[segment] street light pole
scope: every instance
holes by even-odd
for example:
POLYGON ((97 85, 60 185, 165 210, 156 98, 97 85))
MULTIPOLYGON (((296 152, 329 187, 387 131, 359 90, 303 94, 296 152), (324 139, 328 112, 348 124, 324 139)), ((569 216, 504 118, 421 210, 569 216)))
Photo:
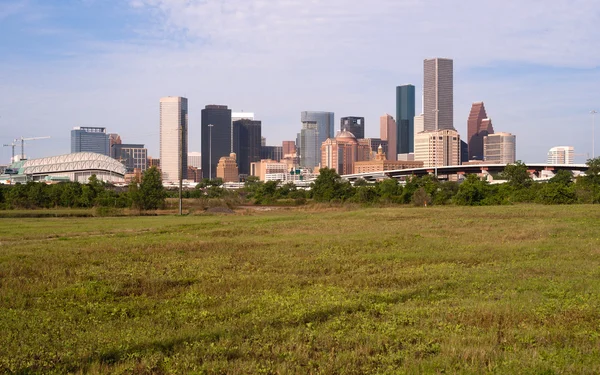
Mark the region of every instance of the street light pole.
POLYGON ((212 127, 215 125, 211 124, 208 124, 209 130, 209 180, 212 180, 212 127))
POLYGON ((595 116, 598 112, 595 110, 593 110, 589 112, 592 116, 592 148, 593 146, 592 155, 592 159, 596 158, 595 157, 595 116))
POLYGON ((435 115, 435 126, 434 147, 434 174, 437 180, 437 157, 438 149, 437 145, 438 141, 438 133, 439 127, 438 123, 439 115, 439 109, 435 108, 433 111, 435 115))
POLYGON ((182 190, 183 168, 183 127, 181 123, 179 126, 179 136, 180 140, 179 145, 179 196, 179 214, 181 217, 182 213, 182 190))

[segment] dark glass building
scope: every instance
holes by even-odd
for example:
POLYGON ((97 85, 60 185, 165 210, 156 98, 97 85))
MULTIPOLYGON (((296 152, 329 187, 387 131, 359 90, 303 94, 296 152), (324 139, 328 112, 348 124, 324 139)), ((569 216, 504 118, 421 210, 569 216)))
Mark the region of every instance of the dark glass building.
POLYGON ((397 154, 414 153, 414 128, 415 106, 415 86, 411 85, 396 86, 396 114, 397 136, 397 154))
POLYGON ((233 121, 233 152, 237 154, 238 173, 248 175, 250 172, 250 163, 260 161, 261 157, 261 121, 246 119, 233 121))
POLYGON ((351 133, 358 139, 364 139, 364 132, 365 126, 364 121, 364 117, 342 117, 340 120, 340 131, 347 131, 351 133))
POLYGON ((269 159, 274 160, 280 162, 283 157, 283 147, 281 146, 261 146, 260 159, 269 159))
POLYGON ((232 138, 232 121, 231 110, 225 105, 207 105, 201 112, 201 134, 202 172, 203 178, 216 178, 217 165, 221 157, 228 156, 233 151, 232 138))
POLYGON ((100 154, 110 156, 110 143, 108 134, 106 132, 106 128, 102 127, 75 127, 71 132, 71 153, 82 152, 91 152, 100 154))

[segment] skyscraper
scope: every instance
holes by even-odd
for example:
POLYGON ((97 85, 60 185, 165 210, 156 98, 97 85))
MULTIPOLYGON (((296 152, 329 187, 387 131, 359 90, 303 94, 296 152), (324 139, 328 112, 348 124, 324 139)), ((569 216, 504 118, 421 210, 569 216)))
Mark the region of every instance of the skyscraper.
POLYGON ((468 160, 483 160, 484 155, 483 148, 483 138, 490 134, 494 134, 494 130, 492 124, 491 119, 488 118, 483 102, 474 102, 472 106, 467 123, 468 143, 468 160))
POLYGON ((388 114, 386 114, 380 117, 380 139, 388 142, 386 156, 388 160, 397 160, 398 149, 397 148, 397 127, 396 122, 392 116, 388 114))
POLYGON ((301 114, 301 121, 304 125, 305 122, 314 122, 316 126, 317 141, 314 150, 315 154, 314 156, 315 166, 319 164, 321 159, 321 145, 326 139, 334 137, 334 112, 308 111, 303 111, 301 114))
POLYGON ((340 120, 340 131, 348 131, 355 135, 356 139, 361 139, 365 138, 364 135, 365 124, 364 123, 364 117, 342 117, 340 120))
POLYGON ((247 119, 235 120, 232 125, 234 130, 233 147, 233 151, 237 156, 237 162, 239 174, 243 174, 248 175, 250 172, 250 163, 259 161, 261 158, 261 121, 247 119))
POLYGON ((225 105, 207 105, 201 112, 201 142, 202 164, 202 172, 203 178, 216 178, 216 167, 221 157, 229 157, 233 147, 232 122, 232 111, 225 105))
POLYGON ((424 167, 442 166, 459 165, 461 160, 460 137, 457 131, 453 129, 446 129, 437 131, 426 131, 418 133, 415 139, 415 147, 414 160, 423 162, 424 167))
POLYGON ((424 59, 424 93, 423 97, 424 117, 424 130, 429 131, 449 129, 454 129, 453 122, 453 60, 442 58, 424 59))
POLYGON ((321 161, 317 159, 317 155, 322 154, 316 150, 321 145, 318 145, 318 133, 317 129, 318 125, 316 121, 303 121, 301 131, 299 135, 300 153, 300 165, 305 168, 312 169, 321 161))
POLYGON ((160 99, 160 156, 162 176, 163 181, 167 181, 174 182, 179 180, 180 176, 184 179, 187 178, 188 129, 188 103, 187 98, 181 97, 164 97, 160 99))
POLYGON ((516 136, 509 133, 500 132, 500 133, 491 134, 484 137, 483 141, 484 145, 484 161, 491 163, 510 164, 515 163, 516 157, 516 136))
POLYGON ((396 87, 396 113, 397 135, 397 154, 406 154, 414 152, 414 127, 415 105, 415 87, 409 84, 396 87))
POLYGON ((106 128, 102 127, 76 127, 71 130, 71 153, 80 152, 92 152, 108 156, 111 156, 110 151, 110 143, 108 134, 106 132, 106 128))
POLYGON ((125 166, 128 173, 133 173, 137 169, 141 172, 147 171, 148 165, 147 150, 143 144, 123 144, 121 143, 112 145, 111 153, 113 158, 121 162, 125 166))

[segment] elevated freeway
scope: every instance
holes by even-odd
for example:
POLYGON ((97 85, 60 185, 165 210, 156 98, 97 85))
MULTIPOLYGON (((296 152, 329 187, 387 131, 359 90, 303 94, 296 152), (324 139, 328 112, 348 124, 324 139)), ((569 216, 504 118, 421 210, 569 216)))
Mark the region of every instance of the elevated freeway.
MULTIPOLYGON (((421 168, 413 168, 407 169, 382 171, 344 175, 340 177, 350 181, 354 181, 361 178, 370 181, 374 181, 388 177, 398 179, 410 176, 422 176, 435 173, 435 168, 431 167, 425 167, 421 168)), ((503 172, 507 164, 471 164, 467 165, 445 166, 436 167, 438 176, 445 176, 471 174, 495 174, 503 172)), ((527 168, 530 173, 538 175, 543 171, 549 171, 555 173, 560 170, 584 172, 588 169, 587 164, 556 164, 528 163, 527 168)))

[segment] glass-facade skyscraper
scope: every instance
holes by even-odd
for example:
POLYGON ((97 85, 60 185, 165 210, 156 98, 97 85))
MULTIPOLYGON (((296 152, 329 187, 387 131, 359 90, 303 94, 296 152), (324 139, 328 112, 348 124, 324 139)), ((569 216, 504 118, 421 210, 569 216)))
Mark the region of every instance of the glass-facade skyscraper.
POLYGON ((340 120, 340 131, 347 131, 351 133, 358 139, 365 139, 364 130, 365 128, 364 117, 356 117, 350 116, 352 117, 342 117, 340 120))
POLYGON ((71 153, 82 152, 91 152, 100 154, 110 156, 110 145, 109 136, 106 132, 106 128, 102 127, 76 127, 71 130, 71 153))
POLYGON ((414 152, 414 128, 415 106, 415 86, 409 84, 409 85, 396 86, 396 123, 397 129, 396 136, 397 142, 396 140, 397 153, 402 154, 410 153, 414 152))
MULTIPOLYGON (((323 142, 329 138, 334 138, 334 112, 310 111, 303 111, 301 114, 301 120, 304 130, 304 123, 311 122, 316 124, 316 142, 314 150, 314 157, 306 154, 307 147, 305 150, 305 157, 311 160, 308 164, 312 164, 314 159, 314 163, 313 167, 319 165, 321 158, 321 146, 323 142)), ((303 166, 308 167, 308 166, 303 164, 303 166)), ((312 144, 310 148, 312 151, 312 144)))
POLYGON ((261 121, 246 119, 241 119, 239 120, 233 121, 233 152, 236 153, 237 157, 238 170, 239 174, 250 174, 250 163, 260 161, 261 157, 261 121))
MULTIPOLYGON (((299 137, 300 159, 300 164, 302 167, 311 169, 317 166, 321 159, 317 159, 317 155, 321 156, 320 147, 317 147, 318 139, 318 133, 317 129, 318 125, 315 121, 304 121, 302 124, 302 128, 299 137)), ((319 143, 320 146, 323 143, 319 143)))
POLYGON ((164 97, 160 99, 160 162, 163 181, 175 182, 179 180, 180 174, 183 179, 187 179, 188 130, 188 102, 187 98, 181 97, 164 97))
POLYGON ((226 105, 207 105, 201 112, 201 132, 202 174, 203 178, 216 178, 217 167, 220 157, 229 156, 233 149, 232 112, 226 105))

